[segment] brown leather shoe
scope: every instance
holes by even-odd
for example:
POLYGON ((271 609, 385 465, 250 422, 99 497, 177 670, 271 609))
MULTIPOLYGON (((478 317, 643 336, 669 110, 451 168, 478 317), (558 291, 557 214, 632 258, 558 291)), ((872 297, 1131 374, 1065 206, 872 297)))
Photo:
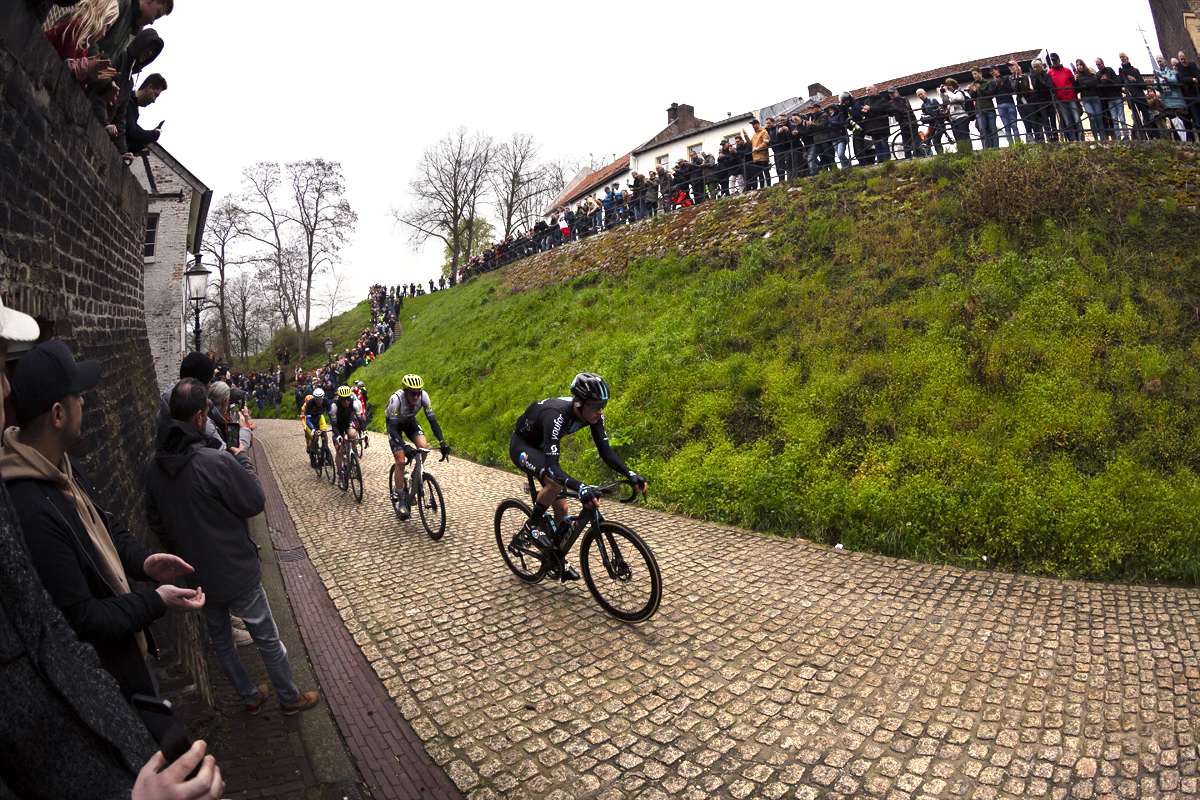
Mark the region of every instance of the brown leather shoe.
POLYGON ((288 704, 280 703, 280 709, 283 715, 289 716, 314 707, 317 703, 319 698, 318 691, 302 692, 295 702, 288 704))
POLYGON ((261 711, 265 701, 269 695, 269 688, 267 684, 261 684, 256 687, 259 693, 257 701, 245 706, 247 713, 251 715, 258 715, 261 711))

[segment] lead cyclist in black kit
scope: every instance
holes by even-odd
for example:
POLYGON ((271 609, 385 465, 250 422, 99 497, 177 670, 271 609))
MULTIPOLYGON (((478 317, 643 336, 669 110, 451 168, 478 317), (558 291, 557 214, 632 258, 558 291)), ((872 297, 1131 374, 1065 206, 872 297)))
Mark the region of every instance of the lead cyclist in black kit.
MULTIPOLYGON (((609 399, 609 387, 600 376, 590 373, 579 373, 572 382, 570 397, 551 398, 532 403, 517 421, 516 429, 510 441, 510 458, 517 467, 539 479, 543 486, 535 501, 529 521, 535 539, 540 547, 549 548, 554 546, 537 527, 548 509, 553 507, 555 526, 560 528, 568 512, 567 502, 559 498, 564 486, 578 492, 580 501, 589 509, 598 506, 599 496, 594 487, 586 486, 566 473, 559 463, 562 439, 588 426, 599 455, 610 468, 629 479, 641 492, 649 488, 646 479, 629 469, 609 444, 604 424, 603 410, 609 399)), ((565 565, 564 577, 577 581, 580 576, 570 565, 565 565)))

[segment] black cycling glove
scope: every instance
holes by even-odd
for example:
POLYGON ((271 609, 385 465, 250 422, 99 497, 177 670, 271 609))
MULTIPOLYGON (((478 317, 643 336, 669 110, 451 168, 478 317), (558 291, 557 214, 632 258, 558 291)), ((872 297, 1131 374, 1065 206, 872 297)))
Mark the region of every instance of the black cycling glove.
POLYGON ((643 477, 636 473, 630 473, 628 478, 633 485, 640 491, 645 491, 648 481, 643 477))
POLYGON ((585 505, 594 501, 598 501, 600 498, 600 494, 596 486, 585 486, 580 489, 579 496, 580 501, 585 505))
POLYGON ((440 461, 447 461, 451 450, 449 445, 445 442, 441 442, 440 447, 441 457, 440 461))

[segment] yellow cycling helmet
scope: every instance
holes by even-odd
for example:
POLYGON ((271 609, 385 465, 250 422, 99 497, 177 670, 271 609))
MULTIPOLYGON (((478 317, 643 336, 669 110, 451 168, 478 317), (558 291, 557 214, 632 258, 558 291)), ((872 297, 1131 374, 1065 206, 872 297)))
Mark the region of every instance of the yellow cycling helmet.
POLYGON ((420 376, 415 374, 408 374, 403 377, 402 382, 403 387, 410 389, 423 389, 423 382, 420 376))
POLYGON ((337 396, 340 398, 347 398, 351 397, 351 392, 350 387, 346 385, 343 385, 337 388, 337 396))

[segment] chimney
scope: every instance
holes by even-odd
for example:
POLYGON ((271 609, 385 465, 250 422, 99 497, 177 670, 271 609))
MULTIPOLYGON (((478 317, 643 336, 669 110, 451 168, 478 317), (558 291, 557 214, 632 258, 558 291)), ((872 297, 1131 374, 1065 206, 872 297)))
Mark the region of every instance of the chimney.
POLYGON ((679 107, 677 103, 672 103, 670 107, 667 109, 668 119, 668 125, 669 125, 675 122, 677 117, 679 107))
POLYGON ((694 107, 687 104, 680 104, 677 109, 677 115, 676 120, 680 129, 685 130, 691 129, 696 127, 696 122, 694 112, 694 107))
POLYGON ((832 92, 822 84, 818 83, 808 85, 808 92, 809 98, 818 100, 827 97, 832 96, 832 92))

